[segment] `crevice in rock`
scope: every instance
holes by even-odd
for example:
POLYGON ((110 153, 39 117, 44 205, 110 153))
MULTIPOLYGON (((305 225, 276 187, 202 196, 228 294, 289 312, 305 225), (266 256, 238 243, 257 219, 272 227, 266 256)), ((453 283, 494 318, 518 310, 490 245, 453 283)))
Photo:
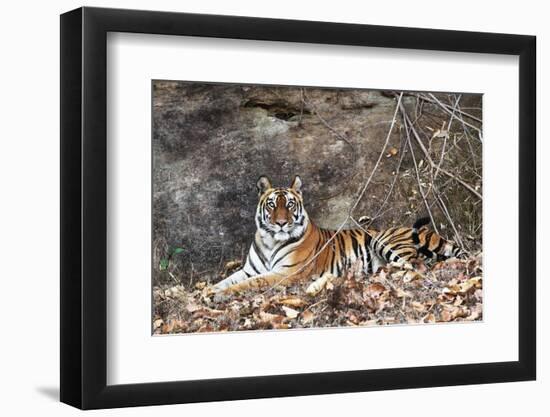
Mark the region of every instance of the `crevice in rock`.
POLYGON ((263 109, 267 111, 269 115, 273 116, 281 120, 287 121, 296 116, 304 115, 308 115, 312 114, 311 111, 304 106, 303 108, 291 105, 287 102, 283 101, 276 101, 269 103, 268 102, 251 99, 245 102, 241 107, 248 108, 259 108, 263 109))

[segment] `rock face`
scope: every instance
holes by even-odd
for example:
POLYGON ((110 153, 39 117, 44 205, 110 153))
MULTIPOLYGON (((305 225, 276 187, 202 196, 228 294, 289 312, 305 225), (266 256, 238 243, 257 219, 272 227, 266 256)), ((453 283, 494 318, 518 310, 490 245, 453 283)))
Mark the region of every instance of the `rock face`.
MULTIPOLYGON (((168 258, 174 247, 181 247, 184 251, 171 257, 169 267, 155 268, 154 281, 169 279, 186 284, 198 280, 217 280, 226 262, 244 257, 255 231, 254 216, 257 200, 256 181, 260 175, 268 175, 274 185, 288 185, 295 174, 300 174, 304 183, 305 205, 311 218, 321 227, 336 228, 345 220, 363 185, 371 173, 381 152, 384 156, 366 192, 354 212, 355 218, 377 213, 390 188, 401 155, 402 123, 399 113, 389 139, 388 148, 382 150, 393 119, 397 101, 395 95, 377 91, 240 85, 155 81, 153 87, 153 259, 154 265, 168 258)), ((379 227, 412 222, 416 216, 426 211, 414 188, 418 186, 414 175, 401 176, 414 165, 409 154, 404 156, 396 184, 385 208, 374 224, 379 227)), ((428 122, 435 129, 450 116, 434 108, 428 122)), ((412 96, 403 96, 403 102, 411 112, 418 100, 412 96)), ((481 103, 481 96, 468 96, 468 100, 475 105, 481 103)), ((479 147, 478 161, 481 166, 481 152, 479 147)))

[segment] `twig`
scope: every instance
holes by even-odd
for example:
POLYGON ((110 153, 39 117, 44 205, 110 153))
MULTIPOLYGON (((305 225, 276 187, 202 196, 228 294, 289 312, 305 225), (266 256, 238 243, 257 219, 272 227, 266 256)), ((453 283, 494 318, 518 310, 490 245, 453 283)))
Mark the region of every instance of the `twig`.
MULTIPOLYGON (((437 177, 439 173, 440 168, 444 158, 446 145, 447 143, 447 134, 442 137, 444 138, 444 142, 442 148, 439 162, 436 168, 435 174, 433 174, 434 181, 437 177)), ((461 94, 456 100, 455 105, 454 103, 452 114, 447 126, 447 132, 450 132, 452 124, 453 119, 459 102, 461 98, 461 94)), ((433 182, 432 180, 432 184, 433 186, 433 182)))
POLYGON ((174 282, 178 283, 178 280, 177 279, 171 271, 167 271, 169 275, 173 280, 174 282))
POLYGON ((447 141, 447 137, 446 135, 442 138, 444 139, 442 148, 439 161, 435 170, 435 172, 433 176, 434 179, 436 179, 438 175, 444 158, 447 141))
POLYGON ((300 88, 300 92, 301 104, 299 120, 298 124, 301 128, 302 125, 302 122, 304 106, 304 92, 303 88, 300 88))
POLYGON ((305 93, 303 93, 302 101, 310 107, 311 109, 326 128, 330 130, 335 136, 349 145, 353 152, 355 159, 357 159, 355 147, 345 136, 340 133, 329 124, 319 113, 315 106, 310 102, 306 101, 305 97, 305 93))
POLYGON ((193 260, 190 260, 191 270, 191 275, 190 280, 189 287, 192 288, 194 277, 195 270, 194 269, 194 265, 192 261, 193 260))
POLYGON ((322 303, 327 301, 327 298, 324 298, 320 300, 309 306, 300 313, 302 315, 307 311, 312 309, 314 307, 322 303))

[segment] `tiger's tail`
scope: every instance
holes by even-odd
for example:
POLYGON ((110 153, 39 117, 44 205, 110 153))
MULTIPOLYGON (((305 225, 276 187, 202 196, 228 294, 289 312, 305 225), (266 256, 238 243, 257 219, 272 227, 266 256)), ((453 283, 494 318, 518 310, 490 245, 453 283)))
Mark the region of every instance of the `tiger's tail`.
POLYGON ((432 261, 444 260, 452 257, 461 258, 465 258, 468 254, 461 248, 453 242, 445 239, 434 231, 430 230, 426 227, 424 227, 430 223, 430 218, 426 217, 417 219, 413 226, 413 239, 419 254, 432 261))

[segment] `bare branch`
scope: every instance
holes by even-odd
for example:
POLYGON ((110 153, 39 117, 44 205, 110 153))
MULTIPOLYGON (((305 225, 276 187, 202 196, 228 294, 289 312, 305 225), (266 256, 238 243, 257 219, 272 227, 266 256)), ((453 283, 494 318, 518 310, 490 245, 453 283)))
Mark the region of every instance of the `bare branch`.
MULTIPOLYGON (((444 103, 440 102, 439 103, 435 100, 422 94, 412 94, 415 96, 423 100, 441 105, 443 107, 449 108, 452 107, 444 103)), ((467 117, 480 123, 482 123, 481 119, 469 113, 465 112, 461 110, 458 110, 458 113, 462 114, 462 115, 467 117)))
MULTIPOLYGON (((411 123, 409 118, 403 105, 401 103, 401 111, 403 115, 404 119, 409 125, 418 145, 423 152, 425 156, 427 161, 434 167, 438 166, 432 159, 424 145, 418 133, 414 127, 411 123)), ((444 169, 440 167, 440 172, 453 179, 459 183, 477 197, 481 200, 483 200, 482 195, 473 187, 455 175, 444 169)))
POLYGON ((403 113, 403 117, 404 125, 406 133, 407 141, 412 158, 415 169, 416 176, 419 190, 426 208, 432 224, 436 233, 439 233, 438 229, 429 205, 427 201, 426 196, 424 193, 420 179, 418 168, 411 141, 408 124, 409 123, 403 106, 401 106, 401 110, 403 113))
MULTIPOLYGON (((452 114, 447 105, 446 105, 439 100, 432 93, 428 93, 434 101, 446 112, 450 114, 452 114)), ((461 118, 457 116, 456 115, 457 119, 461 119, 461 122, 467 126, 477 131, 479 136, 479 139, 482 140, 482 130, 473 125, 465 121, 461 118)))
POLYGON ((405 146, 402 140, 400 147, 400 155, 398 163, 396 168, 394 172, 395 172, 394 177, 390 186, 390 188, 385 197, 382 203, 374 216, 370 220, 367 227, 371 225, 376 219, 380 217, 392 193, 398 178, 398 176, 405 152, 405 146))
POLYGON ((438 191, 436 187, 435 186, 433 187, 434 195, 440 206, 447 220, 453 229, 455 235, 455 239, 460 246, 462 250, 465 250, 465 248, 459 233, 449 212, 438 191))

